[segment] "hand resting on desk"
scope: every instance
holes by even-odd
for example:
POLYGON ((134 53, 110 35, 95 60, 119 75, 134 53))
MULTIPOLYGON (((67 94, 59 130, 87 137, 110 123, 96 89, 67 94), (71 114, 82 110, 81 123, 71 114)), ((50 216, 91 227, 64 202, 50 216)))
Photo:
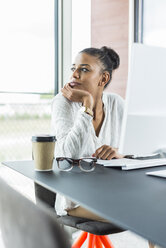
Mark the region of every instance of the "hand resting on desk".
POLYGON ((94 152, 96 153, 92 154, 92 157, 94 157, 105 160, 109 160, 113 158, 119 159, 117 158, 123 158, 124 156, 118 153, 118 148, 114 148, 110 146, 106 145, 104 145, 100 147, 94 152))

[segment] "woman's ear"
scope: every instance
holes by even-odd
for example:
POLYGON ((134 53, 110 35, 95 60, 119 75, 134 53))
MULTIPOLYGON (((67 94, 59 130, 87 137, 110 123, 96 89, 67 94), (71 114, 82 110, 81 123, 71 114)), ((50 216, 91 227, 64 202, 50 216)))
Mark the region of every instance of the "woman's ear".
POLYGON ((102 75, 101 79, 99 83, 99 86, 105 86, 107 84, 110 79, 110 75, 108 71, 104 71, 102 75))

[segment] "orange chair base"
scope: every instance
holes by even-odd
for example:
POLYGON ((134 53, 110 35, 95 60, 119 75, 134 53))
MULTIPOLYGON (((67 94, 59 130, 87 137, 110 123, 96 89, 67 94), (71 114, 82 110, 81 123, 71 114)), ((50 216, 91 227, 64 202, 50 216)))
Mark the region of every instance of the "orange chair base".
POLYGON ((80 236, 77 239, 72 246, 72 248, 81 248, 81 247, 87 239, 87 243, 86 248, 114 248, 114 247, 109 238, 107 237, 109 236, 103 235, 95 235, 90 233, 84 232, 82 232, 80 236))

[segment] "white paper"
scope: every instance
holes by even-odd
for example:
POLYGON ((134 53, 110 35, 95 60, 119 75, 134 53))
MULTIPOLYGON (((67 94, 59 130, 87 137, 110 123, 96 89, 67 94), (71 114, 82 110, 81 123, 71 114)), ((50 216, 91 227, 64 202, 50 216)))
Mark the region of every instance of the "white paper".
POLYGON ((166 170, 160 170, 158 171, 148 172, 145 174, 153 176, 162 177, 166 178, 166 170))
POLYGON ((139 169, 144 168, 157 166, 166 165, 166 158, 142 160, 134 159, 128 159, 124 158, 122 159, 118 159, 106 160, 102 160, 98 159, 97 162, 99 164, 101 164, 106 167, 120 167, 123 169, 121 170, 126 170, 139 169))

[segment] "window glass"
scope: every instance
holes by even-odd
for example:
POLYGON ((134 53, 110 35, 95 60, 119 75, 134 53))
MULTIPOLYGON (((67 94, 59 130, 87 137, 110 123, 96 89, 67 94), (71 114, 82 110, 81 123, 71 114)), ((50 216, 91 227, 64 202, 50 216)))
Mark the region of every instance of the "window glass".
POLYGON ((144 0, 144 7, 143 26, 143 43, 149 45, 159 46, 166 47, 166 16, 165 12, 166 8, 166 1, 164 0, 144 0))
POLYGON ((54 87, 54 0, 45 0, 0 0, 0 71, 1 69, 0 78, 0 91, 28 92, 50 92, 54 87))
POLYGON ((85 1, 79 0, 72 0, 72 61, 73 61, 78 52, 85 48, 90 47, 91 45, 91 1, 89 0, 83 0, 85 1))
POLYGON ((13 0, 0 0, 0 83, 0 161, 11 160, 21 160, 32 159, 32 148, 31 139, 32 135, 46 133, 50 133, 51 103, 53 97, 54 83, 54 41, 55 37, 54 32, 54 0, 13 0))
POLYGON ((31 137, 36 134, 49 134, 51 130, 50 131, 51 107, 52 96, 46 95, 8 94, 0 93, 0 161, 11 160, 21 160, 32 159, 32 150, 31 137))

